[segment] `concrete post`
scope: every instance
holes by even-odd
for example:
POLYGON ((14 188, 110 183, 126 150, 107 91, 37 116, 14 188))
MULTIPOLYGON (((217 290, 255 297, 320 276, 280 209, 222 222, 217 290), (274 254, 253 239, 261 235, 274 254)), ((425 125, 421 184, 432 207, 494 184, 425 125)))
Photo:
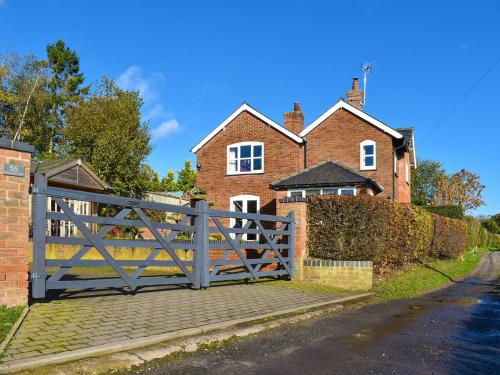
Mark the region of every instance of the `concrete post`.
POLYGON ((0 139, 0 304, 11 306, 27 304, 28 300, 28 254, 31 249, 29 238, 29 192, 31 155, 35 148, 30 145, 19 142, 15 142, 5 139, 0 139))

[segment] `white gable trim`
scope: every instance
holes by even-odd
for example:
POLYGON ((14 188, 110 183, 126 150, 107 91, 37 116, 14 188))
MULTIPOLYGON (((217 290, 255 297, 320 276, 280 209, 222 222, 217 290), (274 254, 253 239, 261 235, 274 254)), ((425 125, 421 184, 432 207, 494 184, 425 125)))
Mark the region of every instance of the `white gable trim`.
POLYGON ((222 130, 242 112, 246 111, 258 118, 293 140, 298 143, 302 143, 303 142, 302 138, 281 126, 245 103, 244 103, 235 111, 218 126, 210 133, 191 149, 191 152, 195 153, 204 145, 217 134, 222 130))
POLYGON ((334 113, 340 109, 344 109, 352 113, 385 132, 398 139, 402 138, 404 136, 402 134, 369 115, 346 102, 345 103, 341 98, 337 103, 303 130, 299 135, 303 138, 305 136, 330 116, 334 113))

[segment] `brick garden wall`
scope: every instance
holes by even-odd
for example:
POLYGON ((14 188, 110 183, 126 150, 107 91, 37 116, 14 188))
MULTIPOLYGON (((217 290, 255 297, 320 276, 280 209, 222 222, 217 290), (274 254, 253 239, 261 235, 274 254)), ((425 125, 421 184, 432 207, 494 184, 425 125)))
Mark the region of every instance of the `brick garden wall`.
POLYGON ((337 261, 327 260, 305 259, 303 266, 303 276, 305 281, 317 284, 324 285, 346 289, 357 290, 371 290, 373 281, 373 263, 369 261, 337 261))
POLYGON ((9 145, 6 140, 1 140, 0 145, 0 263, 0 304, 5 304, 11 306, 26 304, 28 300, 28 254, 30 250, 28 239, 29 233, 29 192, 31 151, 24 151, 31 149, 27 145, 16 143, 9 145), (4 164, 10 164, 24 167, 24 177, 4 175, 4 164))

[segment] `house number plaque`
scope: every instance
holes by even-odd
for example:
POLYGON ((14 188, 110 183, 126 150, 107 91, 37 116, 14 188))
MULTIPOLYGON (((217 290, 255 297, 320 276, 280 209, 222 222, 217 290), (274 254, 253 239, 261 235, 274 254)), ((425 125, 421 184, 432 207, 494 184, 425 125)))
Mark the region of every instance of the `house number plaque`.
POLYGON ((25 173, 25 167, 21 165, 17 165, 8 163, 4 163, 3 168, 3 174, 9 176, 11 176, 24 177, 25 173))

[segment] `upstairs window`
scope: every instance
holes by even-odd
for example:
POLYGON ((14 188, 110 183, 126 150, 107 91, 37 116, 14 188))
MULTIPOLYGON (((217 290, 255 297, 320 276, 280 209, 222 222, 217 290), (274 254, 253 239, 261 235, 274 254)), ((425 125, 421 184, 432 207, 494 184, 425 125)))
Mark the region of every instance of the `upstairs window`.
POLYGON ((234 144, 227 146, 227 174, 231 175, 238 174, 243 174, 262 173, 264 170, 264 146, 262 142, 243 142, 241 143, 234 144))
POLYGON ((376 170, 376 142, 370 140, 366 140, 360 143, 360 170, 376 170))

